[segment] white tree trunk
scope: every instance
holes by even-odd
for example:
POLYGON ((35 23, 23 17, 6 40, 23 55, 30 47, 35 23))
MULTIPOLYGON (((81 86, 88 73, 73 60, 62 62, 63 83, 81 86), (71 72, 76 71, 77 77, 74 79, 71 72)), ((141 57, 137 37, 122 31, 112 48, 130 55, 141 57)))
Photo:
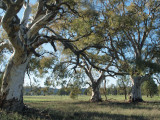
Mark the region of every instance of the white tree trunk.
POLYGON ((27 56, 27 53, 23 53, 19 54, 18 53, 14 53, 10 59, 5 71, 2 81, 1 95, 0 102, 0 106, 2 109, 6 109, 8 111, 20 111, 22 110, 24 106, 23 101, 23 87, 24 79, 26 68, 30 59, 30 56, 27 56))
POLYGON ((97 102, 102 101, 102 98, 101 97, 99 85, 96 84, 98 83, 93 83, 92 86, 92 92, 91 101, 93 102, 97 102))
POLYGON ((130 78, 132 79, 132 87, 131 100, 133 102, 142 102, 143 100, 142 101, 141 90, 142 78, 137 76, 138 77, 134 77, 130 78))

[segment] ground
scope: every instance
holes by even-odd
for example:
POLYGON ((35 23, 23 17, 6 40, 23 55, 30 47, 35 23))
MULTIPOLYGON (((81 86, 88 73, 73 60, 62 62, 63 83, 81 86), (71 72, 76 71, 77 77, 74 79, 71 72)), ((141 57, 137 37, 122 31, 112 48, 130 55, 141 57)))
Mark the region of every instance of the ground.
POLYGON ((77 100, 73 100, 68 96, 24 96, 24 101, 28 108, 26 108, 24 112, 20 113, 5 113, 7 112, 1 110, 0 113, 0 120, 159 120, 160 118, 160 97, 156 96, 153 98, 148 98, 143 96, 145 102, 141 103, 135 103, 135 104, 124 101, 124 96, 108 96, 108 101, 105 101, 97 103, 93 103, 89 102, 89 96, 79 96, 77 100))

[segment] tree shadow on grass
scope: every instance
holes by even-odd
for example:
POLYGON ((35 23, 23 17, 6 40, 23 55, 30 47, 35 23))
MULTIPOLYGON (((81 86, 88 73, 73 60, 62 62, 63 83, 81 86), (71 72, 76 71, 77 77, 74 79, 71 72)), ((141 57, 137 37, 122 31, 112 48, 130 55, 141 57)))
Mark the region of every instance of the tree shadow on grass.
POLYGON ((33 108, 26 106, 23 111, 18 114, 22 114, 20 115, 25 116, 31 120, 34 119, 40 119, 38 118, 42 119, 49 120, 51 119, 49 114, 47 110, 41 110, 34 108, 33 108))
POLYGON ((45 110, 41 111, 33 108, 27 108, 21 113, 23 116, 27 116, 30 119, 36 119, 38 118, 48 120, 92 120, 96 119, 101 120, 148 120, 142 116, 137 116, 133 115, 131 116, 115 114, 106 113, 92 112, 83 112, 81 111, 72 113, 72 114, 66 112, 66 113, 55 110, 51 109, 53 110, 45 110))
POLYGON ((144 101, 144 103, 152 104, 156 105, 154 104, 160 105, 160 101, 144 101))
POLYGON ((154 108, 151 106, 156 105, 160 105, 160 101, 158 102, 159 101, 153 102, 144 101, 142 102, 138 102, 132 103, 128 102, 114 101, 109 101, 107 105, 106 103, 105 102, 99 105, 104 105, 102 104, 110 106, 111 107, 115 107, 113 106, 118 107, 125 109, 142 109, 151 110, 154 108))
POLYGON ((75 117, 74 115, 75 118, 80 118, 81 116, 81 119, 86 120, 100 119, 101 120, 109 120, 107 119, 112 120, 130 120, 128 119, 132 120, 130 119, 135 120, 145 120, 147 119, 142 116, 136 116, 134 115, 130 116, 124 115, 114 114, 106 113, 92 112, 80 112, 78 113, 74 113, 75 117))
POLYGON ((137 102, 133 103, 121 101, 112 101, 108 100, 108 101, 99 102, 95 103, 91 103, 90 101, 82 101, 71 103, 74 104, 85 104, 83 105, 88 104, 95 104, 100 106, 113 107, 117 108, 117 107, 125 109, 145 109, 150 110, 154 108, 152 107, 146 106, 148 105, 152 105, 150 106, 156 105, 160 105, 160 101, 151 101, 153 102, 149 101, 144 101, 139 103, 137 102))
MULTIPOLYGON (((142 103, 134 103, 115 101, 105 101, 97 103, 92 103, 88 101, 76 101, 78 102, 73 102, 69 103, 71 106, 72 107, 65 110, 67 111, 62 110, 58 110, 58 109, 53 107, 53 108, 42 110, 43 109, 38 109, 26 107, 23 112, 19 113, 22 114, 20 115, 27 116, 27 118, 31 120, 40 118, 40 120, 92 120, 96 119, 101 120, 145 120, 150 119, 152 118, 147 118, 143 116, 139 115, 138 116, 134 115, 130 115, 114 114, 107 112, 106 113, 95 111, 94 112, 90 111, 83 111, 83 109, 79 109, 79 108, 77 105, 84 105, 84 106, 88 104, 101 106, 108 107, 108 106, 116 109, 117 108, 119 107, 123 109, 154 109, 151 107, 146 106, 149 105, 160 105, 160 102, 146 102, 146 101, 142 103), (76 111, 72 110, 73 107, 74 109, 74 105, 76 105, 75 107, 76 111)), ((42 104, 45 104, 46 100, 45 102, 43 101, 44 103, 42 104)), ((49 102, 48 100, 47 102, 49 102)))

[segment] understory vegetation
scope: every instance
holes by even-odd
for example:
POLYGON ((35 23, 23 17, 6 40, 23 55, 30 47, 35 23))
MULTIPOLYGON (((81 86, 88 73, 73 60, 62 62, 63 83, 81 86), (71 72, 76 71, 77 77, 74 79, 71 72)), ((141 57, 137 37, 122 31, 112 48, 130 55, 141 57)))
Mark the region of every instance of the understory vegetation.
MULTIPOLYGON (((4 111, 0 111, 0 116, 1 120, 108 120, 106 119, 113 120, 111 119, 118 120, 159 120, 160 118, 160 96, 155 96, 152 98, 148 98, 145 96, 143 96, 144 100, 144 102, 140 103, 128 103, 130 102, 124 100, 124 96, 120 95, 110 95, 106 97, 108 97, 108 101, 99 102, 99 103, 90 102, 90 96, 85 96, 83 95, 74 100, 72 99, 68 96, 60 96, 56 95, 54 96, 24 96, 24 103, 29 107, 22 113, 7 113, 4 111)), ((103 95, 102 97, 103 101, 105 98, 103 95)))

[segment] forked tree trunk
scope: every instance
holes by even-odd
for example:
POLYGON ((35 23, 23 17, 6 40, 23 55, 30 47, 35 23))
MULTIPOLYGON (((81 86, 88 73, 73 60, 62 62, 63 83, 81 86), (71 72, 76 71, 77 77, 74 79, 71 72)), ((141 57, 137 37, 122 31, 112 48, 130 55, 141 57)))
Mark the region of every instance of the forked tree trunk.
POLYGON ((26 53, 16 54, 14 53, 10 59, 5 71, 2 81, 1 95, 0 102, 0 107, 8 111, 20 111, 24 108, 23 97, 23 87, 24 79, 26 68, 30 59, 30 56, 26 56, 28 55, 26 53))
POLYGON ((141 87, 142 81, 141 77, 133 77, 131 78, 132 80, 132 86, 131 99, 132 102, 142 102, 143 100, 141 94, 141 87))
POLYGON ((92 92, 91 101, 94 102, 98 102, 102 101, 101 94, 100 93, 100 89, 99 85, 96 84, 98 83, 93 83, 92 88, 92 92))

